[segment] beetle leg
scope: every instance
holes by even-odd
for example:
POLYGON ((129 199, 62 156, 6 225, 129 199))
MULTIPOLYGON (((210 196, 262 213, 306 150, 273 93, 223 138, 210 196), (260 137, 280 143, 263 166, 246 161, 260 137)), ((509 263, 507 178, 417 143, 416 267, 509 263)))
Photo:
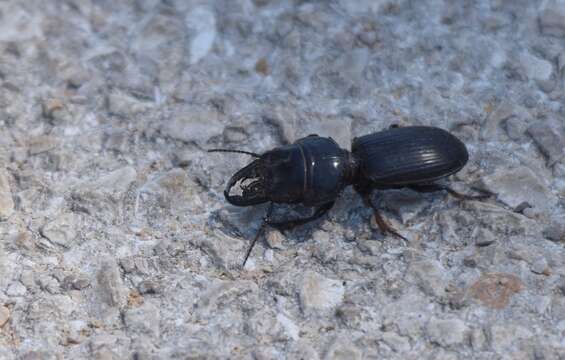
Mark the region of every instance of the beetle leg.
POLYGON ((390 234, 406 241, 409 241, 405 237, 401 235, 390 225, 386 222, 380 214, 379 210, 375 204, 373 203, 371 198, 372 190, 371 185, 367 183, 359 183, 354 186, 356 191, 362 198, 366 206, 371 207, 373 211, 376 222, 379 228, 383 235, 390 234))
POLYGON ((253 240, 250 244, 246 252, 246 253, 242 266, 242 268, 244 268, 247 260, 250 255, 250 254, 258 239, 263 232, 271 215, 273 208, 273 203, 271 202, 267 211, 266 215, 263 219, 263 221, 253 240))
POLYGON ((464 194, 460 193, 445 185, 435 184, 423 184, 421 185, 412 185, 408 187, 413 190, 424 193, 440 191, 445 190, 451 195, 460 200, 483 200, 488 198, 492 196, 493 194, 487 191, 483 190, 478 190, 483 194, 479 195, 472 195, 464 194))
POLYGON ((329 211, 333 206, 335 202, 331 202, 321 206, 315 210, 314 214, 310 216, 305 218, 285 221, 278 222, 274 222, 269 219, 265 220, 267 224, 279 230, 288 230, 292 228, 297 226, 302 225, 315 220, 321 217, 329 211))
POLYGON ((379 210, 374 204, 371 199, 371 192, 362 194, 365 204, 373 209, 374 214, 376 222, 380 230, 384 234, 390 234, 402 239, 408 242, 408 239, 401 235, 390 225, 386 222, 380 214, 379 210))

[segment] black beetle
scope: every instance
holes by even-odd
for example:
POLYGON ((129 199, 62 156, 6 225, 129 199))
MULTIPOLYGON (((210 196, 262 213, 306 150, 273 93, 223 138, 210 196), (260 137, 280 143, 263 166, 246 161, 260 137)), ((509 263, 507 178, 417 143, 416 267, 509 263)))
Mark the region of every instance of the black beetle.
POLYGON ((270 202, 266 217, 245 255, 243 267, 266 224, 283 230, 312 221, 324 215, 334 204, 337 198, 346 186, 352 185, 363 198, 366 204, 373 209, 376 221, 381 231, 407 240, 383 220, 371 199, 373 189, 391 189, 407 187, 420 192, 429 192, 443 190, 460 199, 483 199, 491 194, 475 196, 461 194, 446 186, 433 182, 460 171, 468 160, 468 153, 464 144, 452 134, 440 128, 421 126, 402 127, 392 126, 387 130, 353 139, 351 152, 343 149, 331 138, 310 135, 289 145, 278 147, 261 155, 240 150, 212 149, 208 152, 231 152, 247 154, 257 158, 232 176, 228 182, 224 194, 227 201, 236 206, 248 206, 270 202), (288 221, 276 222, 270 219, 274 203, 299 204, 316 208, 310 217, 288 221))

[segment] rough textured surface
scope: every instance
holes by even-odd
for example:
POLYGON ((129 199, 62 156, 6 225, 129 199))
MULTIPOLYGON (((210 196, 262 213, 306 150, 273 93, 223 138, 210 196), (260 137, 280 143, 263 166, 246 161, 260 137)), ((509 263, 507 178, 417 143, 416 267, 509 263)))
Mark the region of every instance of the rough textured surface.
POLYGON ((408 1, 360 0, 312 1, 286 0, 137 0, 115 1, 74 0, 34 2, 10 0, 0 2, 0 266, 0 359, 155 359, 178 358, 285 359, 457 359, 556 359, 565 357, 565 91, 565 2, 561 0, 408 1), (486 202, 460 202, 441 193, 421 194, 406 190, 389 191, 379 200, 387 218, 409 241, 382 236, 371 219, 371 212, 349 188, 327 217, 291 232, 270 231, 254 250, 245 270, 239 268, 246 247, 259 225, 266 207, 236 208, 228 205, 221 194, 227 178, 250 159, 237 154, 207 154, 205 148, 224 147, 260 152, 312 133, 334 137, 345 148, 351 139, 392 125, 435 125, 450 130, 468 144, 471 162, 450 181, 461 192, 479 186, 497 195, 486 202))

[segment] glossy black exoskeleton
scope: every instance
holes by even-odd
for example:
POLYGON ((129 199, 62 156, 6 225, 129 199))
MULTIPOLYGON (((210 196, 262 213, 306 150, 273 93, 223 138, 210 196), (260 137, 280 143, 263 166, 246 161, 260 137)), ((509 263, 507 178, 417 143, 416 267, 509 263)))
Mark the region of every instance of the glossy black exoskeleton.
POLYGON ((461 199, 484 199, 485 195, 471 196, 458 193, 446 186, 433 182, 457 172, 467 163, 468 155, 465 145, 453 135, 446 131, 435 127, 415 126, 411 127, 392 127, 387 130, 353 139, 351 152, 340 148, 333 139, 312 135, 298 140, 293 144, 275 148, 261 155, 245 151, 221 149, 213 149, 209 152, 231 152, 242 153, 257 157, 254 161, 234 174, 228 182, 224 194, 227 201, 236 206, 248 206, 270 202, 270 206, 260 229, 249 247, 244 260, 244 265, 255 243, 266 225, 281 229, 286 229, 312 221, 322 216, 334 205, 335 201, 345 187, 351 184, 373 210, 377 224, 382 232, 405 238, 384 221, 371 199, 371 192, 375 189, 390 189, 406 187, 422 192, 444 190, 461 199), (313 215, 301 219, 277 222, 270 219, 274 203, 299 204, 315 208, 313 215))

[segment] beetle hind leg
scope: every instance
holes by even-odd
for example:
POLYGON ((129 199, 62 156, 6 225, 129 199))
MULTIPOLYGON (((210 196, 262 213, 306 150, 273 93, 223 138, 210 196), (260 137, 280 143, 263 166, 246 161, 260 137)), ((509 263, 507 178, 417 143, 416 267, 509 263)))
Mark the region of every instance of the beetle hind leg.
POLYGON ((367 206, 372 208, 376 222, 380 230, 384 235, 389 234, 397 237, 405 241, 409 240, 396 231, 392 226, 388 224, 380 214, 379 210, 376 205, 372 202, 371 197, 371 193, 369 192, 367 193, 361 193, 364 201, 367 206))
POLYGON ((364 204, 372 209, 379 229, 383 235, 389 234, 401 239, 408 242, 408 239, 398 233, 393 227, 389 225, 386 221, 381 215, 377 207, 371 199, 371 192, 367 186, 359 185, 355 187, 355 189, 363 199, 364 204))
POLYGON ((446 185, 436 184, 424 184, 420 185, 413 185, 408 187, 413 190, 418 192, 425 193, 441 191, 445 191, 452 196, 460 200, 484 200, 489 198, 493 195, 491 192, 484 190, 476 190, 481 193, 478 195, 472 195, 460 193, 446 185))

